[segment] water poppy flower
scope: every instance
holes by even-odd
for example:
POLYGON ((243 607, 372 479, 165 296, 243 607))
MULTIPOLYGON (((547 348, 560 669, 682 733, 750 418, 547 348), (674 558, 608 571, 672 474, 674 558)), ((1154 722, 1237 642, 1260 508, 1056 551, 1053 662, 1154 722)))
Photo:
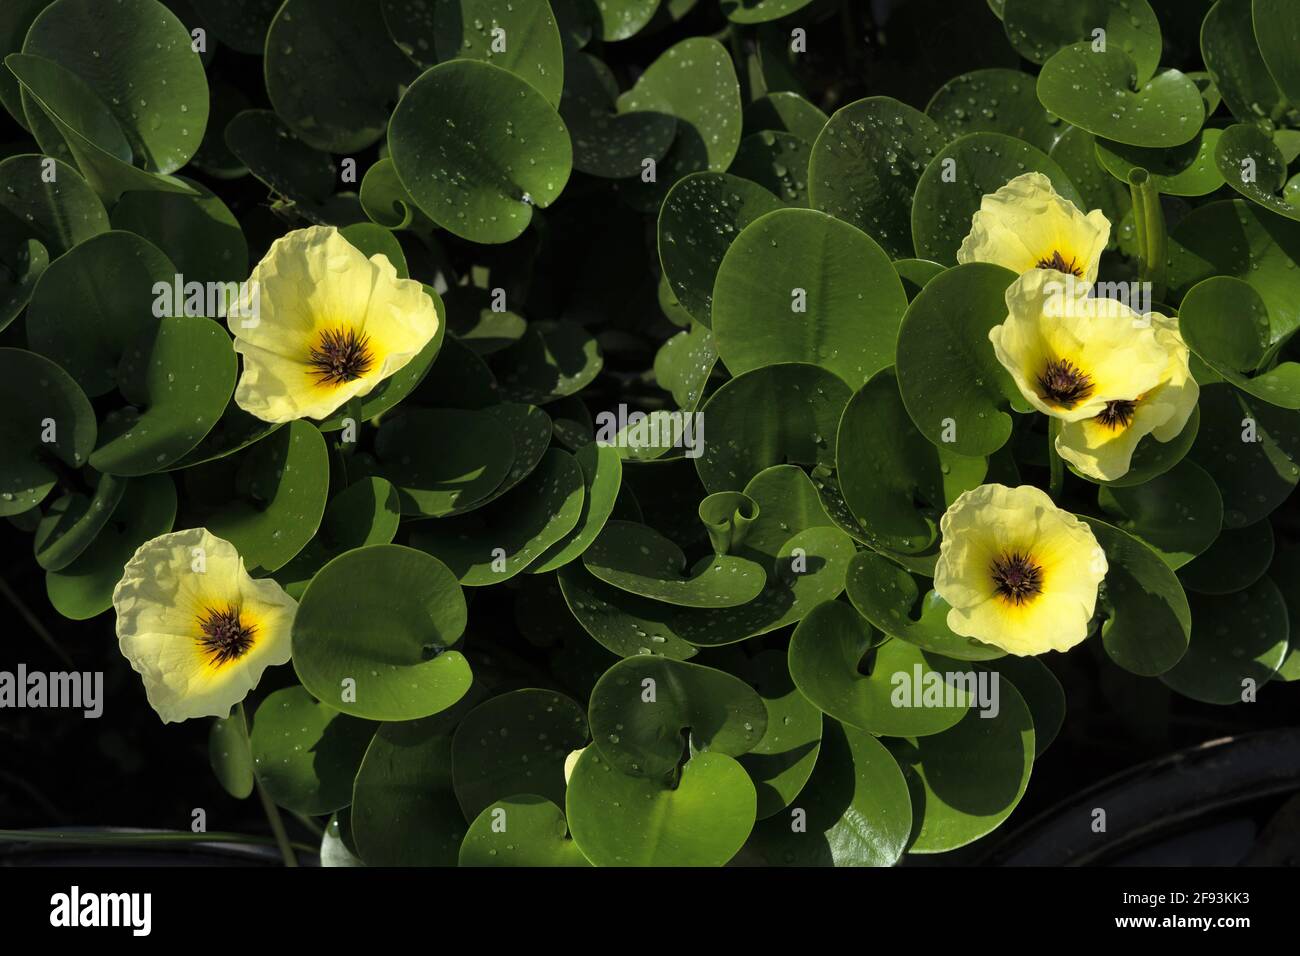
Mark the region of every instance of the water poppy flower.
POLYGON ((1056 506, 1045 492, 1032 486, 1010 487, 988 483, 964 493, 947 509, 940 522, 942 541, 934 579, 935 592, 950 605, 946 623, 954 633, 984 642, 1018 656, 1038 655, 1050 650, 1065 651, 1084 640, 1094 611, 1099 586, 1108 569, 1107 561, 1090 528, 1083 521, 1056 506))
POLYGON ((142 676, 148 700, 165 723, 203 716, 225 717, 257 685, 266 667, 286 663, 291 657, 290 631, 298 604, 272 579, 252 579, 233 545, 202 528, 164 534, 143 544, 128 562, 113 595, 119 646, 134 670, 142 676))

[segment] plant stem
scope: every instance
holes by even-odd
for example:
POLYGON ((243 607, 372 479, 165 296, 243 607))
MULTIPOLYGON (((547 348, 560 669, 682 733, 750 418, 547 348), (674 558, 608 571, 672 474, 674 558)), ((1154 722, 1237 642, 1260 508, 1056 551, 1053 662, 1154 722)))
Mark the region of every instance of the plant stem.
POLYGON ((1061 428, 1061 421, 1054 417, 1049 417, 1048 442, 1048 457, 1050 474, 1049 481, 1049 494, 1054 503, 1060 504, 1064 483, 1064 464, 1055 446, 1056 440, 1061 428))
MULTIPOLYGON (((101 832, 68 830, 0 830, 0 843, 62 843, 75 846, 86 846, 141 845, 187 843, 271 845, 276 841, 264 837, 238 833, 210 832, 199 833, 164 831, 114 832, 105 833, 101 832)), ((311 852, 312 847, 297 843, 296 847, 304 852, 311 852)))
MULTIPOLYGON (((286 831, 279 809, 266 791, 255 770, 254 772, 255 787, 265 814, 286 867, 298 867, 297 858, 286 831)), ((244 726, 248 725, 242 701, 235 707, 244 726)))
POLYGON ((1151 284, 1151 301, 1162 301, 1165 291, 1166 247, 1167 236, 1165 223, 1160 203, 1160 194, 1147 170, 1137 166, 1128 174, 1134 215, 1134 222, 1140 262, 1140 276, 1143 281, 1151 284))

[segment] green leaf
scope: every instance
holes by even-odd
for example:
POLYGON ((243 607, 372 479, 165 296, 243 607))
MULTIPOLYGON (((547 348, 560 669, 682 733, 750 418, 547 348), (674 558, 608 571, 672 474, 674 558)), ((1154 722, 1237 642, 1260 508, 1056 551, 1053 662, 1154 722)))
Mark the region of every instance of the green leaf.
POLYGON ((834 465, 835 435, 840 416, 852 390, 833 373, 813 364, 790 363, 767 366, 739 375, 726 383, 709 398, 701 412, 713 433, 727 436, 726 441, 705 441, 702 455, 694 460, 700 479, 708 491, 741 490, 750 479, 769 466, 788 463, 834 465))
POLYGON ((127 406, 109 413, 101 428, 99 445, 90 457, 90 465, 106 473, 131 476, 153 473, 169 467, 195 448, 211 428, 220 420, 235 387, 237 364, 228 333, 213 320, 191 317, 164 317, 154 329, 146 331, 124 352, 115 377, 127 406))
POLYGON ((1144 541, 1173 569, 1178 569, 1209 548, 1220 532, 1223 510, 1222 498, 1213 480, 1207 472, 1189 460, 1183 460, 1169 471, 1146 482, 1130 486, 1101 486, 1098 491, 1098 503, 1117 527, 1144 541))
POLYGON ((752 750, 765 735, 768 716, 763 700, 745 681, 717 669, 661 658, 639 656, 622 659, 607 670, 593 688, 589 705, 590 729, 595 748, 615 772, 659 779, 678 768, 688 743, 692 754, 703 751, 737 757, 752 750))
POLYGON ((55 258, 79 243, 109 229, 109 218, 99 198, 75 168, 59 160, 34 154, 20 154, 0 160, 0 178, 8 187, 0 193, 0 209, 10 214, 23 229, 38 239, 55 258), (54 180, 47 183, 46 163, 52 164, 49 174, 54 180))
POLYGON ((452 789, 452 729, 444 717, 415 720, 399 718, 399 722, 381 724, 367 750, 354 784, 351 814, 352 827, 359 856, 370 866, 455 866, 466 825, 452 789), (402 827, 394 826, 394 821, 403 821, 402 827))
POLYGON ((534 207, 546 208, 557 198, 567 182, 572 164, 572 148, 564 124, 549 102, 530 85, 504 69, 474 60, 456 60, 428 69, 404 94, 390 122, 388 144, 399 178, 418 208, 446 230, 476 243, 503 243, 519 237, 529 225, 534 207))
POLYGON ((754 786, 742 766, 724 753, 696 752, 682 768, 676 787, 655 778, 626 775, 610 768, 593 748, 587 748, 574 766, 566 796, 567 815, 573 838, 584 855, 597 866, 723 866, 737 853, 750 833, 755 818, 756 798, 754 786))
MULTIPOLYGON (((1224 102, 1239 122, 1254 122, 1265 118, 1278 120, 1285 111, 1285 98, 1270 72, 1257 42, 1252 20, 1252 0, 1218 0, 1205 17, 1200 34, 1200 51, 1207 70, 1221 93, 1224 102)), ((1269 44, 1288 41, 1287 34, 1279 30, 1269 44)))
MULTIPOLYGON (((554 106, 558 107, 565 79, 564 56, 560 33, 549 3, 516 3, 511 0, 445 0, 433 5, 431 30, 414 32, 417 64, 428 67, 419 40, 431 39, 437 60, 442 62, 463 58, 485 61, 514 73, 538 90, 554 106), (494 49, 499 35, 504 43, 504 50, 494 49)), ((395 17, 386 12, 386 18, 394 35, 400 46, 409 47, 410 27, 419 25, 419 19, 410 15, 395 17)))
POLYGON ((326 506, 319 530, 297 555, 277 572, 275 577, 292 597, 299 598, 316 572, 332 559, 347 551, 368 545, 391 543, 396 534, 400 517, 399 500, 396 490, 388 481, 377 477, 362 477, 332 497, 326 506))
POLYGON ((1236 124, 1223 131, 1215 149, 1214 156, 1219 172, 1227 184, 1250 200, 1279 215, 1300 221, 1300 201, 1294 193, 1282 193, 1288 181, 1287 161, 1268 132, 1252 124, 1236 124))
POLYGON ((591 383, 603 368, 604 359, 596 339, 590 334, 571 323, 557 322, 533 322, 517 342, 496 354, 492 361, 505 399, 541 405, 578 392, 591 383))
POLYGON ((809 5, 813 0, 722 0, 723 13, 734 23, 751 24, 762 23, 776 20, 798 11, 809 5))
POLYGON ((1038 98, 1048 110, 1100 137, 1136 146, 1155 147, 1177 147, 1197 136, 1204 118, 1204 104, 1195 81, 1175 69, 1158 70, 1153 77, 1142 76, 1130 55, 1113 45, 1096 53, 1088 42, 1060 48, 1043 66, 1037 82, 1038 98))
POLYGON ((299 419, 253 446, 238 462, 225 498, 215 511, 202 515, 202 523, 214 534, 235 544, 250 573, 271 572, 284 566, 303 549, 319 528, 327 499, 329 472, 326 446, 317 428, 299 419))
POLYGON ((711 325, 715 282, 726 252, 744 229, 761 216, 781 208, 781 202, 764 188, 747 180, 721 172, 698 172, 682 177, 667 193, 658 219, 658 251, 665 277, 680 306, 706 328, 711 325))
POLYGON ((906 777, 913 801, 913 836, 907 852, 917 854, 941 853, 966 845, 994 830, 1009 816, 1025 793, 1034 760, 1036 731, 1025 700, 1009 680, 998 678, 998 714, 989 718, 973 707, 960 722, 945 732, 920 738, 886 742, 906 777))
POLYGON ((96 442, 96 421, 94 411, 77 381, 58 365, 40 355, 20 349, 0 348, 0 443, 6 451, 0 461, 0 516, 18 515, 42 502, 65 470, 77 470, 85 464, 96 442))
POLYGON ((1002 133, 1025 141, 1045 152, 1050 151, 1067 127, 1038 102, 1034 76, 1017 70, 995 68, 977 70, 954 77, 935 93, 924 110, 950 139, 980 131, 1002 133))
POLYGON ((560 540, 548 547, 528 568, 530 574, 555 570, 582 555, 600 533, 611 516, 621 487, 622 461, 617 450, 591 442, 578 449, 574 456, 582 470, 584 487, 581 510, 576 526, 560 540))
POLYGON ((375 444, 383 475, 397 487, 403 514, 437 517, 463 510, 483 501, 505 480, 517 455, 510 433, 493 426, 500 420, 486 411, 438 410, 409 408, 381 423, 375 444))
POLYGON ((337 172, 333 161, 328 154, 314 149, 293 132, 277 114, 269 110, 249 109, 241 112, 228 122, 225 132, 225 142, 232 153, 247 166, 254 176, 275 192, 295 202, 310 206, 325 202, 334 191, 337 172))
MULTIPOLYGON (((130 192, 123 195, 112 211, 112 228, 137 234, 166 252, 186 283, 236 283, 248 278, 248 247, 238 221, 223 201, 202 185, 187 179, 181 180, 194 189, 194 195, 155 191, 130 192)), ((181 311, 177 304, 175 314, 181 311)))
POLYGON ((374 545, 349 551, 331 561, 315 576, 302 597, 294 623, 294 667, 305 688, 328 705, 347 714, 372 720, 408 721, 445 711, 464 696, 473 680, 468 663, 460 653, 449 649, 463 634, 467 618, 464 595, 454 576, 441 562, 426 553, 398 545, 374 545))
POLYGON ((1008 270, 985 262, 958 266, 934 278, 920 291, 907 310, 899 330, 897 352, 897 376, 902 400, 918 430, 933 444, 965 457, 988 456, 1003 446, 1011 435, 1012 417, 1005 411, 1009 404, 1018 411, 1026 407, 1017 387, 995 356, 987 332, 1006 319, 1005 290, 1016 277, 1008 270))
POLYGON ((123 497, 127 483, 110 475, 101 475, 95 487, 93 497, 89 498, 79 493, 70 493, 55 501, 41 518, 34 540, 36 563, 49 572, 61 570, 73 562, 94 540, 107 523, 123 497))
POLYGON ((1284 95, 1294 103, 1300 103, 1300 63, 1295 55, 1294 40, 1300 33, 1300 9, 1285 0, 1252 0, 1251 11, 1255 37, 1260 54, 1271 77, 1284 95))
POLYGON ((904 406, 893 369, 880 370, 853 395, 844 410, 836 439, 838 478, 844 501, 869 539, 891 551, 917 555, 932 550, 937 538, 939 517, 960 494, 982 483, 987 471, 987 461, 981 457, 963 457, 930 442, 917 431, 904 406))
POLYGON ((392 105, 398 101, 399 89, 415 72, 397 48, 372 4, 357 4, 347 0, 285 0, 272 20, 266 36, 264 65, 267 92, 274 109, 304 142, 317 149, 340 153, 358 152, 384 136, 392 105))
POLYGON ((954 264, 959 247, 970 230, 972 217, 979 208, 984 195, 993 193, 1015 177, 1027 172, 1040 172, 1047 176, 1056 191, 1080 208, 1084 204, 1078 192, 1060 167, 1045 153, 1025 142, 999 133, 979 132, 961 137, 943 148, 926 166, 917 183, 911 214, 911 226, 916 256, 949 265, 954 264), (955 162, 956 181, 944 180, 955 162))
POLYGON ((1227 596, 1191 595, 1191 604, 1196 626, 1195 636, 1180 664, 1160 678, 1163 683, 1181 695, 1206 703, 1226 705, 1254 699, 1255 690, 1273 678, 1286 657, 1289 633, 1288 615, 1282 594, 1269 578, 1263 577, 1248 589, 1227 596))
POLYGON ((860 230, 816 210, 786 209, 766 214, 745 227, 723 257, 715 282, 712 323, 717 352, 734 376, 779 363, 800 362, 823 367, 854 387, 893 362, 893 342, 908 300, 886 253, 860 230))
POLYGON ((291 686, 271 693, 259 705, 254 715, 250 741, 256 775, 274 802, 293 811, 310 815, 327 814, 351 804, 354 779, 376 729, 373 723, 350 717, 320 703, 301 686, 291 686))
POLYGON ((889 97, 872 97, 851 103, 837 111, 822 129, 815 142, 809 166, 809 197, 811 206, 859 228, 879 244, 895 259, 912 253, 910 210, 921 173, 944 144, 945 137, 932 118, 889 97))
MULTIPOLYGON (((553 802, 564 802, 564 763, 570 752, 588 744, 586 713, 572 698, 543 689, 521 689, 489 699, 468 712, 454 733, 452 751, 453 779, 456 796, 467 819, 473 820, 494 803, 517 794, 534 794, 553 802)), ((514 820, 506 820, 508 831, 514 820)))
POLYGON ((598 29, 597 36, 606 41, 618 41, 627 39, 637 34, 650 22, 660 4, 660 0, 596 0, 594 5, 598 29))
POLYGON ((189 0, 190 5, 220 41, 240 53, 262 55, 265 50, 265 38, 272 19, 283 0, 189 0))
POLYGON ((851 605, 833 601, 820 604, 797 626, 789 646, 789 671, 800 691, 823 712, 847 724, 883 736, 922 736, 940 733, 961 721, 973 704, 970 693, 956 682, 958 663, 899 640, 890 639, 878 644, 874 631, 851 605))
POLYGON ((1291 410, 1300 409, 1300 363, 1285 361, 1254 374, 1256 370, 1270 364, 1270 357, 1286 332, 1276 328, 1263 297, 1249 284, 1232 276, 1216 276, 1198 283, 1185 296, 1179 312, 1179 329, 1190 349, 1222 378, 1244 392, 1267 403, 1291 410))
POLYGON ((767 130, 790 133, 810 143, 814 142, 828 121, 827 115, 801 95, 791 91, 773 91, 750 102, 745 106, 743 114, 743 132, 747 134, 767 130))
POLYGON ((770 866, 893 866, 902 855, 909 837, 913 812, 907 783, 893 755, 872 735, 834 720, 827 720, 812 776, 789 810, 791 815, 779 814, 758 824, 742 856, 754 855, 770 866), (795 815, 799 813, 804 827, 794 827, 795 815))
POLYGON ((28 340, 32 348, 63 366, 93 398, 110 391, 117 382, 119 365, 131 345, 159 325, 159 313, 155 313, 155 283, 172 286, 177 269, 159 249, 138 235, 112 230, 87 239, 53 262, 43 273, 33 293, 26 320, 28 340))
POLYGON ((791 134, 774 131, 762 131, 743 137, 731 167, 731 174, 757 182, 790 206, 808 207, 808 173, 812 148, 812 143, 791 134))
POLYGON ((568 833, 567 822, 559 806, 546 798, 529 794, 519 794, 499 801, 485 808, 471 824, 460 847, 458 865, 462 867, 492 867, 501 866, 546 867, 591 866, 568 833))
POLYGON ((1093 518, 1084 517, 1106 557, 1108 568, 1098 602, 1107 616, 1101 630, 1102 643, 1111 659, 1126 670, 1142 676, 1153 676, 1166 673, 1176 665, 1187 649, 1192 627, 1192 619, 1182 587, 1172 570, 1155 550, 1127 532, 1093 518))
POLYGON ((121 0, 108 7, 97 0, 56 0, 38 15, 27 33, 22 53, 54 61, 80 78, 110 112, 131 150, 131 159, 148 171, 167 174, 184 166, 198 149, 208 119, 208 88, 201 58, 192 50, 190 33, 171 11, 155 0, 121 0))

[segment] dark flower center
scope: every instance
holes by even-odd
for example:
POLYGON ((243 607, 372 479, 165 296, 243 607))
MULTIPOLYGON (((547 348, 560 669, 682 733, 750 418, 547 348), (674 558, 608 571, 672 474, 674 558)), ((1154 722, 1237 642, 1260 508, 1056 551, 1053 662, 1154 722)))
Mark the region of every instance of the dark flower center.
POLYGON ((1069 361, 1061 359, 1053 359, 1048 362, 1044 372, 1038 376, 1038 381, 1043 397, 1067 409, 1071 408, 1089 396, 1094 388, 1090 376, 1069 361))
POLYGON ((1052 269, 1062 273, 1069 274, 1079 278, 1083 277, 1082 269, 1076 264, 1076 260, 1072 257, 1067 261, 1061 252, 1054 250, 1051 256, 1042 258, 1037 262, 1037 269, 1052 269))
POLYGON ((1019 552, 1013 552, 999 557, 993 561, 990 572, 995 584, 995 593, 1005 601, 1017 606, 1023 605, 1042 591, 1042 569, 1032 561, 1029 555, 1019 552))
POLYGON ((1137 404, 1136 400, 1115 400, 1107 403, 1103 411, 1095 417, 1103 425, 1113 430, 1120 430, 1126 428, 1131 424, 1137 404))
POLYGON ((228 604, 224 609, 207 608, 198 621, 202 633, 200 644, 209 655, 213 666, 219 666, 238 659, 248 652, 254 641, 256 626, 243 623, 240 608, 228 604))
POLYGON ((310 350, 309 364, 322 384, 339 385, 358 379, 373 366, 373 357, 369 349, 368 336, 349 329, 324 330, 317 345, 310 350))

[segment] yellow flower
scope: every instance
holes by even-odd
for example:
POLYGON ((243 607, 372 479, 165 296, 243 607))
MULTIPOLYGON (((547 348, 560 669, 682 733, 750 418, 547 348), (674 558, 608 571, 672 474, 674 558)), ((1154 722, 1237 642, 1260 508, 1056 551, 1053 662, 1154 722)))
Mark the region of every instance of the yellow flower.
POLYGON ((294 231, 276 240, 254 271, 241 296, 239 312, 227 318, 238 352, 244 356, 243 372, 235 392, 235 402, 248 413, 268 422, 285 422, 304 417, 325 419, 350 399, 365 395, 412 360, 438 331, 436 307, 417 280, 400 279, 385 255, 367 258, 332 227, 313 227, 294 231))
POLYGON ((1088 526, 1071 514, 1056 507, 1046 493, 1030 485, 1013 488, 991 483, 959 495, 941 519, 942 542, 934 579, 935 592, 951 606, 946 623, 954 633, 981 641, 1018 656, 1036 655, 1051 650, 1065 651, 1084 640, 1094 609, 1099 585, 1108 570, 1105 556, 1088 526))
POLYGON ((1118 300, 1089 297, 1087 284, 1050 272, 1038 270, 1024 274, 1008 288, 1005 298, 1009 314, 1002 324, 988 331, 998 361, 1008 370, 1025 399, 1041 412, 1066 421, 1079 421, 1101 415, 1111 402, 1132 400, 1151 391, 1164 378, 1168 365, 1168 348, 1159 340, 1155 327, 1118 300))
POLYGON ((971 230, 957 252, 957 263, 988 262, 1003 266, 1019 274, 1037 269, 1054 271, 1074 276, 1090 284, 1095 282, 1101 255, 1107 244, 1111 224, 1101 210, 1094 210, 1085 215, 1072 203, 1055 192, 1048 177, 1037 171, 1015 177, 995 192, 982 197, 980 209, 972 216, 971 230))
POLYGON ((225 716, 257 685, 266 667, 286 663, 291 657, 290 633, 297 605, 274 580, 250 578, 234 545, 201 528, 158 536, 142 545, 127 563, 113 596, 120 650, 143 679, 148 700, 165 723, 203 716, 225 716))
POLYGON ((1140 440, 1149 434, 1159 442, 1168 442, 1181 433, 1197 403, 1200 388, 1190 372, 1189 351, 1179 332, 1177 319, 1152 313, 1142 318, 1151 322, 1157 337, 1167 350, 1168 360, 1164 377, 1153 389, 1130 400, 1110 402, 1098 416, 1080 421, 1063 423, 1055 443, 1056 451, 1082 474, 1098 480, 1111 481, 1121 477, 1129 471, 1132 456, 1140 440))

